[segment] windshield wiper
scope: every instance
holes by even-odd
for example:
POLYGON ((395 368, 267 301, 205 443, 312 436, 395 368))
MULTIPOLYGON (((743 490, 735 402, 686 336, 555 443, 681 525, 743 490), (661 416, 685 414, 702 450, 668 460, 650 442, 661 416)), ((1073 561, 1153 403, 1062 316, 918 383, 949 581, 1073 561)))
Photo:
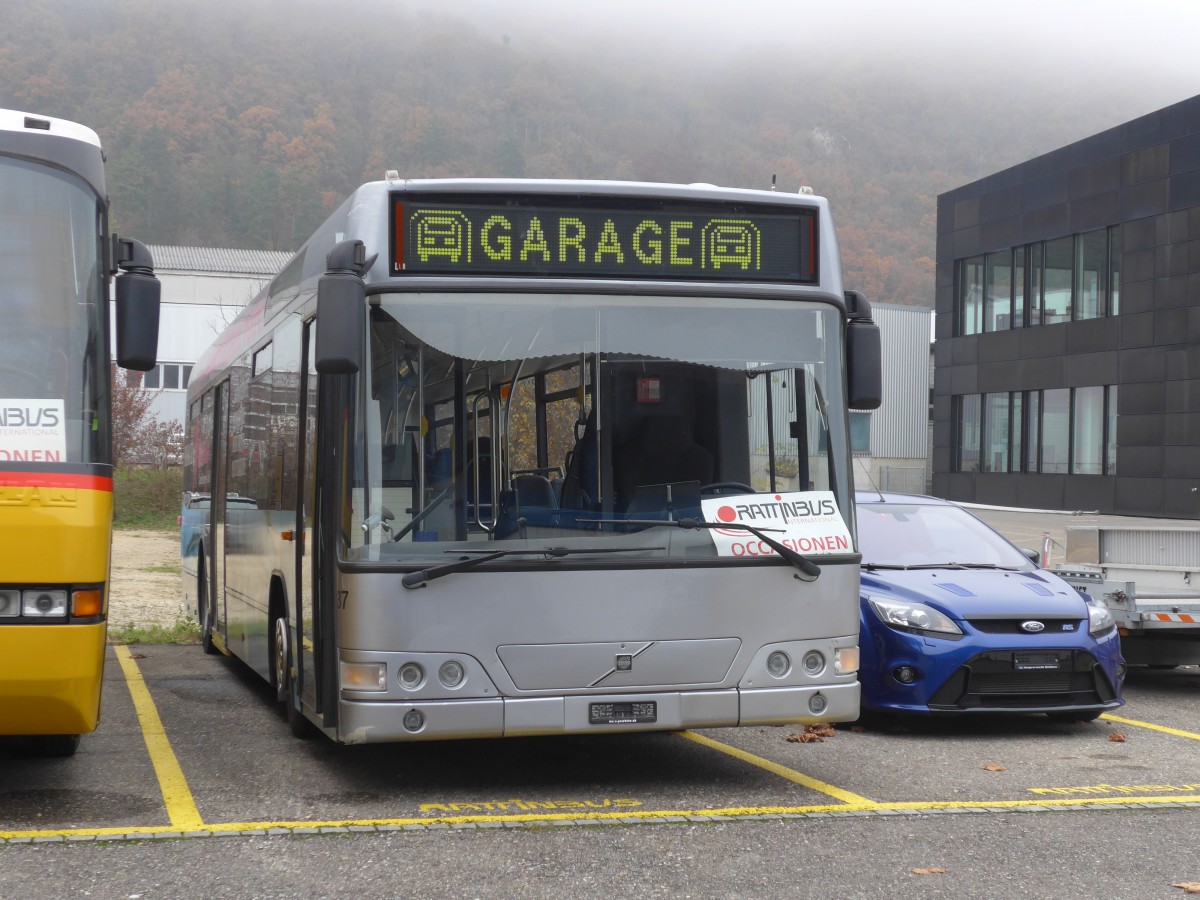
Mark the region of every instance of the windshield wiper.
POLYGON ((424 587, 428 581, 469 569, 490 561, 506 556, 527 555, 542 556, 546 558, 560 558, 576 554, 587 554, 633 552, 665 550, 665 547, 576 548, 556 547, 547 547, 536 549, 507 549, 492 551, 481 551, 471 550, 455 552, 478 555, 465 555, 454 561, 407 573, 402 577, 401 584, 409 590, 424 587))
POLYGON ((681 518, 677 520, 608 519, 578 520, 603 524, 614 524, 635 525, 647 527, 673 527, 687 530, 718 529, 739 529, 749 532, 765 543, 784 559, 799 570, 795 578, 808 582, 814 581, 821 575, 821 569, 807 558, 768 535, 767 531, 779 532, 784 529, 762 529, 739 522, 727 523, 715 523, 693 518, 681 518))

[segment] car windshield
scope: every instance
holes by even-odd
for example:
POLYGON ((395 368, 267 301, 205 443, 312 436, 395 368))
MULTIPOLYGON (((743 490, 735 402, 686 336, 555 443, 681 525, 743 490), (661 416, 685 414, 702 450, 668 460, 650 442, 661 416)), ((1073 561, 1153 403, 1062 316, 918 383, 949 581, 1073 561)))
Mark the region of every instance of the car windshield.
POLYGON ((412 293, 381 295, 371 318, 369 376, 364 382, 346 550, 350 559, 429 563, 505 548, 504 565, 536 565, 540 548, 571 549, 573 562, 590 553, 622 556, 713 558, 724 554, 707 532, 657 528, 645 520, 704 519, 704 503, 716 495, 735 503, 812 501, 852 524, 844 418, 830 413, 842 409, 840 321, 829 304, 796 300, 558 294, 412 293))
POLYGON ((1023 553, 973 515, 955 506, 929 503, 877 502, 865 503, 860 501, 857 505, 859 537, 864 566, 909 567, 956 566, 1030 570, 1034 565, 1023 553))

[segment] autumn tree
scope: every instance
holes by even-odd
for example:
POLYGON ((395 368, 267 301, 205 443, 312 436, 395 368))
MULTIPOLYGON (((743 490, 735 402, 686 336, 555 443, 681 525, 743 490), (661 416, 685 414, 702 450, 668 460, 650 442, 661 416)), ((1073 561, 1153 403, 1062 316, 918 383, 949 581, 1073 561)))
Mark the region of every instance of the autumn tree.
POLYGON ((142 389, 142 373, 120 369, 113 363, 111 370, 112 398, 112 445, 114 466, 142 465, 162 468, 180 461, 183 445, 183 429, 179 421, 161 423, 151 409, 154 395, 142 389))

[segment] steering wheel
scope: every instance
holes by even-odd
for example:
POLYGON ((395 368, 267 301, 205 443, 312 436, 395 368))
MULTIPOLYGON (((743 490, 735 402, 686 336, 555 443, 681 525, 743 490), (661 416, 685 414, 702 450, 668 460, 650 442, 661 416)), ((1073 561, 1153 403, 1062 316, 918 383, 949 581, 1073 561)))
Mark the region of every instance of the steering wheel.
POLYGON ((700 491, 702 495, 719 495, 727 493, 755 493, 754 489, 743 483, 730 481, 713 483, 701 486, 700 491))

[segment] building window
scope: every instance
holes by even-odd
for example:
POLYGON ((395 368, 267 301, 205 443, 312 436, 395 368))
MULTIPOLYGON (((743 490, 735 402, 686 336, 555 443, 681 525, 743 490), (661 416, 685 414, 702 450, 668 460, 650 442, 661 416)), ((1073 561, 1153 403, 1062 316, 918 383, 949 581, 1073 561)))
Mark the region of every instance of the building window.
POLYGON ((1118 315, 1120 308, 1121 225, 990 253, 956 261, 955 292, 956 336, 1118 315))
POLYGON ((979 472, 980 452, 980 394, 954 397, 955 468, 958 472, 979 472))
POLYGON ((1073 474, 1100 475, 1104 470, 1105 428, 1106 420, 1104 400, 1105 387, 1085 387, 1074 389, 1072 421, 1072 463, 1071 470, 1073 474))
POLYGON ((1035 391, 954 396, 952 409, 955 440, 954 471, 999 473, 1016 472, 1086 475, 1115 475, 1116 471, 1117 386, 1098 386, 1035 391))
POLYGON ((990 332, 1005 330, 1011 327, 1012 295, 1012 251, 986 254, 985 277, 986 287, 984 311, 984 331, 990 332))
POLYGON ((870 453, 870 436, 871 414, 867 412, 858 412, 850 411, 849 416, 849 429, 852 452, 866 454, 870 453))
POLYGON ((1077 321, 1101 317, 1106 314, 1107 288, 1109 263, 1108 230, 1102 229, 1077 236, 1074 316, 1077 321))
POLYGON ((193 367, 191 363, 160 363, 143 375, 142 388, 148 390, 187 390, 191 371, 193 367))
POLYGON ((1006 393, 984 394, 983 414, 983 437, 984 449, 982 461, 982 472, 1009 472, 1010 432, 1010 395, 1006 393))
POLYGON ((1041 472, 1048 474, 1065 474, 1069 472, 1070 454, 1070 388, 1042 391, 1041 430, 1041 472))
POLYGON ((1109 315, 1119 315, 1121 257, 1121 243, 1122 237, 1120 224, 1108 228, 1109 238, 1108 242, 1109 256, 1109 315))
POLYGON ((984 276, 985 272, 984 257, 979 256, 957 262, 956 293, 957 335, 974 335, 982 331, 983 315, 983 300, 985 288, 984 276))
POLYGON ((254 353, 252 360, 252 377, 256 377, 272 370, 273 366, 273 344, 269 343, 254 353))
POLYGON ((1043 298, 1042 324, 1047 325, 1070 321, 1072 314, 1072 285, 1074 261, 1074 238, 1069 237, 1045 242, 1044 247, 1044 262, 1042 278, 1043 298))

